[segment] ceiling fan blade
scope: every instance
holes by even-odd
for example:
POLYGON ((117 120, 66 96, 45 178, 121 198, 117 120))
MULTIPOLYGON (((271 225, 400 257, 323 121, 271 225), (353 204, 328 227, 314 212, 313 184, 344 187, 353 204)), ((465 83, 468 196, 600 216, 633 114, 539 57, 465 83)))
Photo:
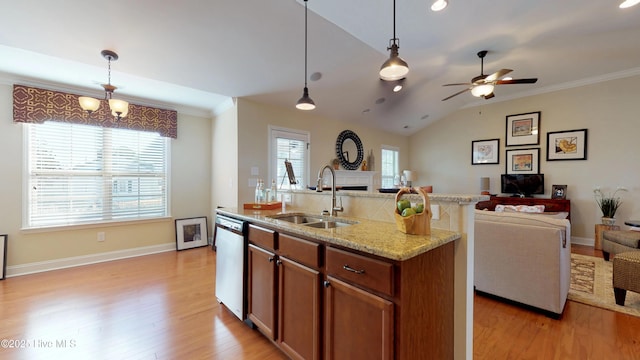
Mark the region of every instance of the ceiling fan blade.
POLYGON ((473 84, 469 83, 453 83, 449 84, 445 84, 442 86, 458 86, 463 85, 470 86, 473 84))
POLYGON ((493 81, 497 80, 507 74, 513 71, 514 70, 508 69, 502 69, 490 75, 488 75, 485 79, 485 81, 490 82, 488 81, 493 81))
POLYGON ((445 101, 451 98, 461 94, 472 89, 471 88, 470 86, 469 88, 462 90, 454 94, 443 99, 441 100, 444 101, 445 101))
POLYGON ((529 84, 536 83, 538 79, 536 78, 527 78, 523 79, 519 79, 505 80, 500 80, 496 81, 496 84, 500 85, 507 84, 529 84))

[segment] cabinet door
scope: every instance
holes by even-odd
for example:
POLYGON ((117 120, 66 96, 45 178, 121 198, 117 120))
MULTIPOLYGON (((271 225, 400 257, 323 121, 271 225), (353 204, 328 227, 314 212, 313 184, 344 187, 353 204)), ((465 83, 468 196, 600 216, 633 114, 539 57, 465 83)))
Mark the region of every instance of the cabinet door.
POLYGON ((276 330, 275 324, 276 316, 276 284, 275 280, 276 266, 275 255, 271 253, 253 245, 249 245, 248 250, 248 318, 268 337, 275 340, 276 330))
POLYGON ((394 306, 392 302, 329 276, 326 290, 325 319, 325 359, 364 359, 368 360, 375 359, 393 359, 394 319, 394 306))
POLYGON ((284 257, 280 257, 278 269, 279 282, 278 341, 280 348, 293 359, 319 359, 320 355, 320 276, 319 272, 292 261, 284 257))

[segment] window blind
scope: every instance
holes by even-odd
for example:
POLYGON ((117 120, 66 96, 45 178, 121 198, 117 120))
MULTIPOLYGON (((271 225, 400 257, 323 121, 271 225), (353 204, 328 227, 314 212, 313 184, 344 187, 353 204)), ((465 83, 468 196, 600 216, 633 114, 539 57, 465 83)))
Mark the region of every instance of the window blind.
POLYGON ((71 225, 110 221, 141 219, 168 216, 167 164, 169 140, 156 133, 56 122, 47 122, 43 124, 26 124, 27 148, 26 216, 23 222, 26 228, 71 225))

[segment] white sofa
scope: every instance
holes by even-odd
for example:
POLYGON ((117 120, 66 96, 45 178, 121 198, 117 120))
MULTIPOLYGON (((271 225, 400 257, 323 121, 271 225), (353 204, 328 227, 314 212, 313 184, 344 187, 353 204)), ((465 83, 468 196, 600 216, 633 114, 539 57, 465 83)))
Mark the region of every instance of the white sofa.
POLYGON ((562 314, 568 293, 570 282, 570 257, 571 249, 570 238, 571 231, 569 219, 557 219, 558 215, 534 214, 475 210, 475 223, 474 284, 476 290, 544 310, 558 316, 562 314))

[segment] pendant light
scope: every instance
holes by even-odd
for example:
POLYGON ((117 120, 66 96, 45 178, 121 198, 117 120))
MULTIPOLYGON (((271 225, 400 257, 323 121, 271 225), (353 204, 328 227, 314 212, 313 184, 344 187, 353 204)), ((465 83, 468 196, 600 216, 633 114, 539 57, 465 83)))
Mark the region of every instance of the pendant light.
MULTIPOLYGON (((114 52, 110 50, 102 50, 101 55, 108 60, 108 84, 101 84, 105 91, 105 96, 104 100, 107 100, 113 116, 118 120, 127 116, 128 112, 128 102, 112 98, 113 92, 118 88, 110 84, 111 74, 111 61, 115 61, 118 59, 118 55, 114 52)), ((89 114, 97 110, 100 106, 101 100, 90 97, 83 96, 78 98, 81 108, 89 114)))
POLYGON ((307 84, 307 0, 304 0, 305 6, 305 63, 304 67, 305 79, 305 85, 303 91, 303 95, 298 101, 295 108, 302 110, 311 110, 315 109, 315 104, 313 100, 309 96, 307 84))
POLYGON ((399 47, 399 40, 396 36, 396 27, 395 23, 396 17, 395 0, 393 2, 393 37, 390 41, 391 46, 386 49, 391 51, 390 58, 382 64, 379 74, 381 79, 387 81, 393 81, 401 79, 405 77, 409 71, 408 64, 403 59, 399 57, 398 51, 399 47))

